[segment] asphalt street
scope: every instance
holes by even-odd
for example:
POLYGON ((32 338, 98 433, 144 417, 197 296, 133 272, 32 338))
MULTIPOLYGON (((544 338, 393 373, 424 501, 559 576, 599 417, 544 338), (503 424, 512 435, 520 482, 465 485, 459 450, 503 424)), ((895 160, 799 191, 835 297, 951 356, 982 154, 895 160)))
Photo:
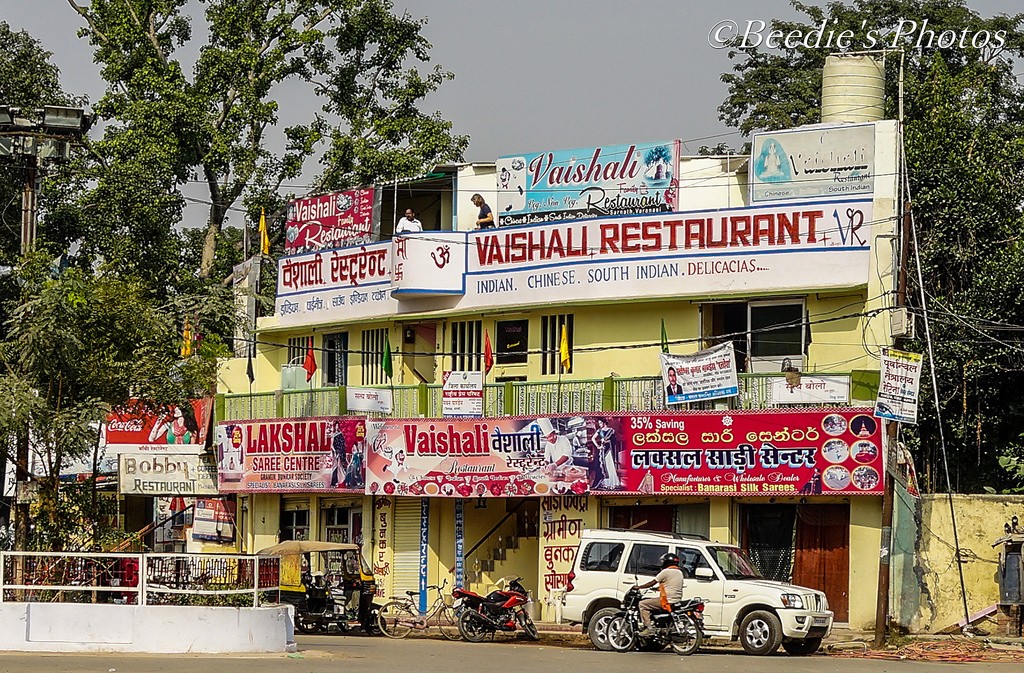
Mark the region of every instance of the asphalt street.
POLYGON ((617 673, 636 669, 646 673, 679 672, 681 666, 718 673, 867 673, 921 673, 945 670, 984 673, 1019 673, 1021 664, 940 664, 931 662, 889 661, 840 658, 833 656, 792 657, 780 654, 769 657, 749 657, 734 649, 710 649, 684 659, 669 653, 606 653, 593 650, 505 640, 482 644, 415 638, 398 641, 358 636, 298 636, 299 652, 289 655, 224 655, 44 654, 0 653, 0 672, 7 673, 315 673, 380 673, 409 670, 418 673, 509 673, 517 671, 585 671, 589 673, 617 673))

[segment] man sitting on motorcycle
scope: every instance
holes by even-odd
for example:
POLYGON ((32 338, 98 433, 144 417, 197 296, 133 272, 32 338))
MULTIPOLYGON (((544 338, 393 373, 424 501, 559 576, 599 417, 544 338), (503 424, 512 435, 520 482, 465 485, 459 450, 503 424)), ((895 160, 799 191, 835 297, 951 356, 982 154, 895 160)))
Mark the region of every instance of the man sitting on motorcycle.
POLYGON ((636 587, 641 590, 646 589, 658 584, 660 596, 656 598, 648 598, 640 601, 638 607, 644 627, 639 635, 644 636, 652 635, 651 622, 652 614, 659 609, 670 610, 670 606, 682 601, 684 577, 683 573, 679 566, 679 557, 673 553, 665 553, 660 558, 661 571, 650 582, 636 587))

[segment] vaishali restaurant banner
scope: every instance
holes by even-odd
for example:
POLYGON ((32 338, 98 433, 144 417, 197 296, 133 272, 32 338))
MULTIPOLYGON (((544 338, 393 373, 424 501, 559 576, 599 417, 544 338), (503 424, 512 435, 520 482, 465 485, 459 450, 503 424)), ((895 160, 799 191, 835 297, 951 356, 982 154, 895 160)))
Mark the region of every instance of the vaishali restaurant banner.
POLYGON ((372 494, 463 497, 537 496, 599 492, 617 494, 730 496, 749 495, 877 495, 882 493, 883 458, 881 426, 869 408, 833 408, 821 410, 792 410, 705 412, 674 414, 601 414, 547 418, 499 418, 471 421, 403 419, 385 421, 379 433, 371 439, 367 463, 366 490, 372 494))
POLYGON ((372 187, 332 193, 294 200, 289 203, 287 214, 285 251, 289 253, 336 248, 372 242, 379 237, 379 194, 372 187))
POLYGON ((362 418, 342 417, 320 417, 228 422, 217 424, 218 465, 219 492, 252 493, 320 492, 341 493, 362 493, 364 486, 364 460, 367 422, 362 418))
POLYGON ((570 220, 616 215, 668 212, 676 210, 680 143, 676 140, 650 143, 550 151, 501 157, 496 164, 497 192, 497 218, 501 226, 570 220))
POLYGON ((337 320, 348 321, 435 309, 468 310, 548 304, 553 291, 564 301, 706 296, 722 292, 755 293, 850 288, 868 283, 874 210, 870 200, 837 200, 826 204, 808 203, 614 217, 518 227, 506 227, 469 233, 465 241, 416 239, 426 247, 403 256, 399 247, 384 243, 293 256, 280 259, 276 307, 282 325, 303 325, 337 320), (464 292, 456 300, 436 298, 436 288, 407 286, 404 279, 414 265, 441 273, 441 262, 446 272, 464 275, 464 292))

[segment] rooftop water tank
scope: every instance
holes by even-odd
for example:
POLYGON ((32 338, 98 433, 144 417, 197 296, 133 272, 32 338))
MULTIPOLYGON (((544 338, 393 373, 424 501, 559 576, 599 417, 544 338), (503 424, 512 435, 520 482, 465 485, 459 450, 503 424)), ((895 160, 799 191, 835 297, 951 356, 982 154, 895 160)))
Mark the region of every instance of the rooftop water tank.
POLYGON ((822 123, 839 122, 869 122, 881 120, 884 114, 884 65, 880 60, 868 55, 829 55, 824 66, 822 84, 821 119, 822 123))

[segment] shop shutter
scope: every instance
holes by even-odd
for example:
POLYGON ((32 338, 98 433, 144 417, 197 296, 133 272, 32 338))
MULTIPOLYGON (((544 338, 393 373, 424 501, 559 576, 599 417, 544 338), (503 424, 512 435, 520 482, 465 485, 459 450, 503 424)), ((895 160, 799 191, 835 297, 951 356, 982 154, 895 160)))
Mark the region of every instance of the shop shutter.
POLYGON ((419 498, 396 498, 394 513, 394 523, 393 578, 392 593, 397 596, 404 596, 406 591, 419 591, 419 543, 421 506, 419 498))

